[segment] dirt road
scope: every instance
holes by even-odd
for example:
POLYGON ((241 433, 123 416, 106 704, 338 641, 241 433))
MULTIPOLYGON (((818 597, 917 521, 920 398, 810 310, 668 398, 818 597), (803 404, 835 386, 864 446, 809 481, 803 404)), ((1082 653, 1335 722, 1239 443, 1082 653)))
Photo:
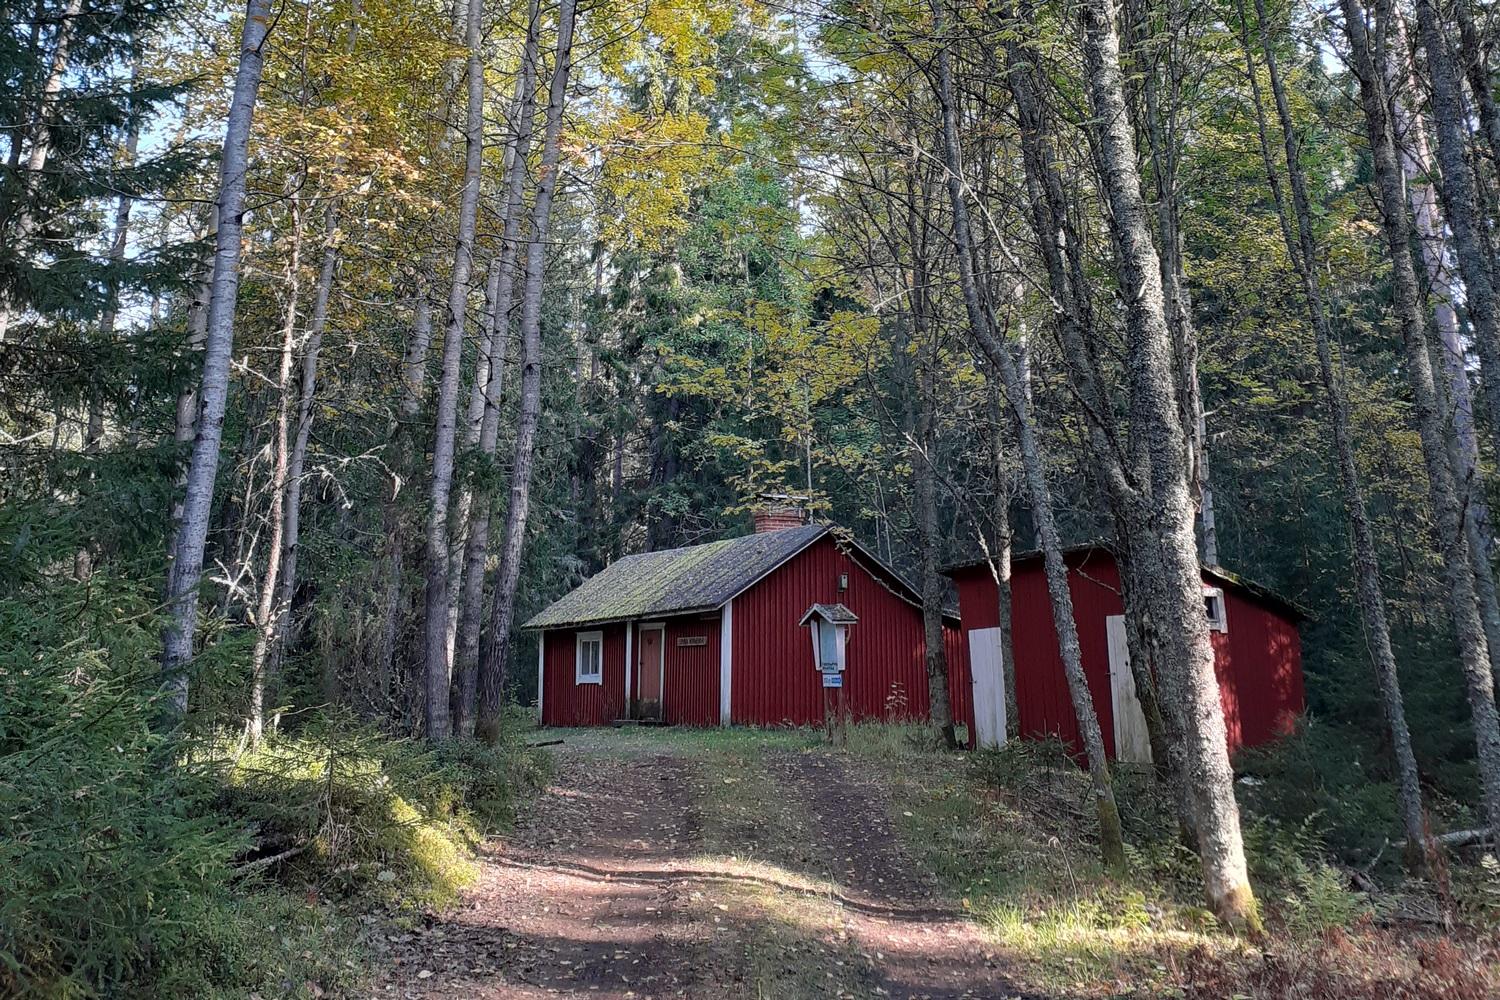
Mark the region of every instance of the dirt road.
POLYGON ((480 879, 455 911, 393 942, 377 996, 445 1000, 468 998, 795 998, 808 997, 981 998, 1018 997, 983 938, 901 843, 875 762, 751 736, 675 738, 663 733, 571 732, 557 750, 554 780, 513 835, 486 850, 480 879))

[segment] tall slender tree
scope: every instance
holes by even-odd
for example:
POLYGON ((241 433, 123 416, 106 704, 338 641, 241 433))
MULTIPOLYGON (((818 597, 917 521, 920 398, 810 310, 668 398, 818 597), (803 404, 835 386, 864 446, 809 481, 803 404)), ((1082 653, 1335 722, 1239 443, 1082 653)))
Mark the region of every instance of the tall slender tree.
POLYGON ((215 488, 229 385, 229 365, 232 352, 244 224, 250 131, 265 60, 264 48, 270 34, 271 14, 269 0, 248 0, 240 39, 238 67, 229 106, 220 164, 214 261, 206 323, 203 369, 198 392, 198 409, 192 455, 187 474, 180 524, 169 568, 169 619, 163 635, 162 677, 168 714, 180 718, 187 710, 189 683, 187 665, 192 658, 205 545, 215 488))
MULTIPOLYGON (((1425 317, 1411 254, 1411 231, 1385 87, 1387 53, 1373 41, 1360 0, 1341 0, 1353 69, 1359 83, 1366 130, 1373 160, 1377 199, 1383 215, 1382 225, 1392 270, 1396 317, 1400 325, 1406 361, 1405 372, 1412 398, 1435 519, 1435 542, 1441 555, 1451 617, 1467 691, 1476 744, 1485 816, 1490 825, 1500 825, 1500 721, 1496 712, 1491 659, 1477 603, 1459 493, 1454 481, 1443 420, 1436 404, 1425 317)), ((1391 7, 1386 5, 1381 18, 1387 25, 1391 7)))
POLYGON ((484 66, 481 52, 483 0, 468 0, 465 39, 467 50, 467 107, 465 133, 465 161, 458 217, 458 230, 448 298, 441 377, 436 402, 436 429, 433 447, 427 533, 424 644, 425 694, 424 720, 428 739, 441 740, 451 736, 448 630, 449 586, 449 500, 453 481, 458 401, 466 315, 480 195, 483 146, 484 66))
MULTIPOLYGON (((950 53, 946 42, 940 42, 936 52, 937 92, 941 114, 942 151, 958 258, 959 282, 972 334, 1001 376, 1005 397, 1015 426, 1036 529, 1043 553, 1048 592, 1066 680, 1087 760, 1100 832, 1101 849, 1105 862, 1114 868, 1124 868, 1123 832, 1098 719, 1083 666, 1062 544, 1054 515, 1051 490, 1027 394, 1014 356, 988 314, 975 273, 972 235, 959 142, 950 53)), ((938 5, 939 37, 946 19, 938 5)))
POLYGON ((496 272, 491 303, 491 358, 486 379, 477 445, 485 475, 476 491, 475 506, 466 541, 455 654, 455 728, 463 736, 473 736, 476 720, 480 645, 484 619, 484 590, 494 498, 494 462, 498 443, 508 346, 510 341, 516 270, 525 212, 525 185, 536 117, 536 76, 541 19, 538 0, 531 0, 518 80, 518 94, 511 123, 512 147, 504 179, 502 232, 494 267, 496 272))
POLYGON ((542 358, 541 329, 542 299, 553 201, 559 182, 562 126, 573 60, 572 46, 577 10, 576 0, 559 0, 557 32, 536 191, 531 215, 519 328, 522 349, 520 404, 511 473, 510 500, 492 598, 488 642, 481 648, 479 706, 476 733, 490 742, 498 736, 506 663, 509 656, 515 603, 529 514, 536 441, 542 406, 542 358))
POLYGON ((1251 86, 1262 153, 1288 256, 1300 279, 1314 337, 1322 390, 1332 432, 1333 455, 1342 491, 1347 525, 1355 560, 1357 597, 1394 756, 1400 818, 1406 837, 1408 863, 1417 870, 1427 867, 1426 834, 1419 774, 1407 721, 1374 536, 1356 460, 1345 387, 1334 362, 1332 316, 1319 275, 1325 255, 1319 246, 1297 129, 1266 14, 1264 0, 1255 0, 1255 27, 1282 138, 1283 162, 1290 188, 1295 231, 1287 213, 1262 102, 1258 71, 1251 42, 1250 22, 1241 2, 1240 10, 1248 80, 1251 86))
POLYGON ((1164 655, 1157 669, 1169 673, 1183 702, 1185 779, 1192 791, 1200 857, 1210 908, 1227 927, 1257 933, 1262 923, 1249 881, 1222 706, 1202 599, 1202 573, 1194 527, 1195 515, 1183 460, 1185 445, 1177 398, 1172 344, 1161 283, 1161 265, 1151 235, 1142 194, 1132 125, 1125 104, 1113 0, 1086 0, 1080 7, 1087 89, 1093 114, 1091 124, 1116 255, 1116 273, 1125 303, 1128 396, 1132 433, 1149 468, 1149 498, 1136 541, 1140 547, 1159 546, 1158 572, 1147 578, 1149 603, 1160 621, 1164 655))

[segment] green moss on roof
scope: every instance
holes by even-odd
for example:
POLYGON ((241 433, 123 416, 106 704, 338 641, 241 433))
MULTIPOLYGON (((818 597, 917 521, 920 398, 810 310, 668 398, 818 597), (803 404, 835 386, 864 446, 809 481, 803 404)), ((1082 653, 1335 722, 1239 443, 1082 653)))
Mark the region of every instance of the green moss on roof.
POLYGON ((532 629, 591 624, 716 608, 826 533, 825 526, 812 525, 761 533, 699 545, 626 557, 609 566, 526 622, 522 628, 532 629))

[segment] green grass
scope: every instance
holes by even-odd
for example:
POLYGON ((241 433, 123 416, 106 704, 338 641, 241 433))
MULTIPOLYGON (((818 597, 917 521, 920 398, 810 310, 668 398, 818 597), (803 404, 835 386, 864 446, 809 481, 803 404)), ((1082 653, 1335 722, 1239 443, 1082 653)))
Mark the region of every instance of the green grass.
POLYGON ((822 741, 821 730, 802 727, 759 729, 744 727, 718 728, 632 725, 623 727, 571 728, 550 727, 533 729, 529 735, 533 743, 560 740, 565 743, 587 748, 606 748, 611 751, 650 753, 700 754, 725 752, 738 748, 747 752, 775 749, 804 749, 820 745, 822 741))
POLYGON ((801 804, 783 793, 766 761, 769 754, 804 751, 818 744, 822 733, 810 730, 772 730, 701 730, 657 741, 644 733, 619 734, 627 745, 666 746, 695 753, 694 782, 704 855, 695 865, 722 873, 726 877, 713 887, 713 900, 736 914, 738 960, 757 997, 780 1000, 813 1000, 826 997, 870 996, 869 959, 861 954, 843 931, 843 910, 835 900, 839 885, 813 869, 807 861, 814 825, 801 804))

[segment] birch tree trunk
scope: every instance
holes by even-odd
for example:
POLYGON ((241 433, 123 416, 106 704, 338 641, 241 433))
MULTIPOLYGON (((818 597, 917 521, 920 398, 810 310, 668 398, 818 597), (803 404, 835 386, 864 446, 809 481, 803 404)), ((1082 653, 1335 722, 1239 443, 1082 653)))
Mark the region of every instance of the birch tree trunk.
POLYGON ((498 738, 506 663, 509 657, 516 591, 519 579, 528 516, 536 437, 541 413, 541 308, 552 203, 558 184, 562 122, 572 64, 572 42, 577 9, 576 0, 560 0, 556 48, 543 133, 542 151, 528 243, 519 329, 522 347, 521 394, 511 476, 510 499, 492 598, 488 642, 481 648, 477 734, 488 742, 498 738))
MULTIPOLYGON (((1468 131, 1460 73, 1433 0, 1416 0, 1415 8, 1431 86, 1431 109, 1437 137, 1437 159, 1442 179, 1441 200, 1451 232, 1474 340, 1484 369, 1484 383, 1496 427, 1500 427, 1500 314, 1492 270, 1492 253, 1481 216, 1478 182, 1468 162, 1468 131)), ((1455 330, 1450 338, 1439 323, 1444 372, 1450 381, 1449 400, 1456 436, 1454 475, 1464 500, 1462 508, 1477 597, 1489 649, 1500 649, 1500 607, 1490 555, 1489 519, 1479 476, 1467 377, 1462 361, 1464 351, 1455 330)), ((1427 144, 1419 117, 1404 129, 1399 117, 1404 107, 1399 100, 1391 100, 1395 127, 1411 141, 1427 144)), ((1422 232, 1424 256, 1442 253, 1441 232, 1422 232)), ((1398 44, 1404 40, 1404 22, 1399 13, 1391 13, 1391 33, 1398 44)), ((1419 229, 1425 218, 1432 227, 1434 212, 1417 214, 1419 229)))
MULTIPOLYGON (((451 506, 448 552, 448 602, 445 621, 445 653, 450 679, 450 724, 454 733, 461 733, 456 718, 452 717, 457 705, 456 678, 456 645, 465 570, 464 554, 471 531, 474 492, 473 469, 468 474, 459 476, 456 484, 457 496, 451 506)), ((492 254, 486 272, 483 311, 481 315, 474 376, 462 421, 458 444, 458 456, 476 451, 495 352, 496 320, 499 270, 497 257, 492 254)))
MULTIPOLYGON (((193 286, 192 296, 186 311, 186 346, 190 356, 195 358, 203 351, 206 338, 209 305, 212 293, 212 278, 213 256, 206 253, 196 269, 198 277, 193 286)), ((174 442, 179 454, 186 452, 194 439, 198 407, 198 379, 190 377, 178 392, 175 405, 174 442)), ((173 497, 170 515, 166 554, 169 564, 175 557, 183 509, 183 497, 173 497)), ((216 239, 218 221, 216 207, 210 214, 207 237, 216 239)), ((178 490, 186 490, 186 465, 180 468, 177 478, 178 490)))
POLYGON ((1410 250, 1411 232, 1384 85, 1386 53, 1373 50, 1360 0, 1341 0, 1353 69, 1358 78, 1392 273, 1397 318, 1401 325, 1407 375, 1427 473, 1449 603, 1471 710, 1486 821, 1492 826, 1500 824, 1500 722, 1497 718, 1490 655, 1477 605, 1468 544, 1441 417, 1435 406, 1425 318, 1410 250))
POLYGON ((189 683, 186 669, 192 657, 205 544, 214 491, 227 398, 239 277, 250 128, 264 64, 264 46, 269 32, 270 8, 269 0, 248 0, 241 38, 238 69, 229 108, 221 160, 216 245, 200 393, 200 405, 177 542, 169 573, 168 601, 171 614, 163 636, 162 669, 165 711, 175 719, 186 713, 189 683))
POLYGON ((1087 82, 1104 191, 1111 210, 1110 225, 1118 251, 1116 268, 1124 301, 1132 434, 1150 461, 1150 540, 1162 547, 1162 574, 1150 582, 1155 592, 1152 603, 1162 617, 1164 660, 1158 669, 1173 672, 1184 707, 1187 777, 1194 796, 1200 855, 1210 908, 1225 926, 1236 931, 1260 932, 1260 916, 1249 880, 1228 752, 1226 729, 1203 606, 1201 569, 1194 527, 1195 515, 1182 459, 1185 446, 1174 385, 1172 340, 1166 319, 1159 261, 1146 219, 1132 129, 1124 101, 1114 4, 1109 0, 1085 0, 1081 7, 1087 82))
POLYGON ((972 333, 1000 375, 1016 431, 1038 537, 1042 550, 1054 625, 1066 679, 1088 767, 1100 832, 1101 852, 1106 865, 1117 870, 1124 867, 1123 835, 1101 731, 1084 671, 1061 540, 1055 523, 1050 489, 1025 387, 1013 354, 995 330, 983 303, 974 271, 973 238, 963 183, 950 55, 946 45, 937 48, 937 91, 942 117, 942 154, 952 216, 961 291, 972 333))
POLYGON ((1297 223, 1296 238, 1286 214, 1263 112, 1247 25, 1245 39, 1247 69, 1255 100, 1261 147, 1288 254, 1300 276, 1315 338, 1320 377, 1332 431, 1334 450, 1354 558, 1357 597, 1395 761, 1399 813, 1406 838, 1408 866, 1417 871, 1427 868, 1426 835, 1419 774, 1406 721, 1398 670, 1392 646, 1378 557, 1356 461, 1346 394, 1334 362, 1331 317, 1318 276, 1322 255, 1317 243, 1295 124, 1268 29, 1264 0, 1256 0, 1256 18, 1261 48, 1282 135, 1284 158, 1297 223))
POLYGON ((453 476, 457 411, 469 279, 472 267, 482 164, 484 79, 481 52, 482 0, 469 0, 466 31, 468 92, 465 136, 466 154, 448 306, 441 377, 437 399, 427 533, 424 665, 425 683, 424 722, 428 739, 445 740, 451 735, 447 631, 449 596, 448 506, 453 476))
MULTIPOLYGON (((282 566, 276 602, 270 668, 275 674, 285 652, 296 586, 300 545, 300 518, 306 459, 314 417, 319 359, 340 252, 338 199, 331 197, 324 208, 322 254, 302 356, 296 418, 296 430, 289 457, 285 498, 282 566)), ((335 703, 339 696, 336 665, 332 658, 325 658, 323 669, 323 694, 329 704, 335 703)), ((355 0, 350 11, 350 22, 345 51, 352 56, 356 49, 362 11, 361 0, 355 0)), ((335 174, 342 163, 341 157, 336 163, 335 174)))
MULTIPOLYGON (((297 402, 296 427, 288 463, 285 491, 281 574, 274 609, 271 655, 271 670, 276 671, 286 647, 292 601, 296 589, 300 538, 300 517, 306 460, 314 418, 319 358, 339 256, 337 205, 331 201, 324 212, 324 246, 302 356, 297 402)), ((337 699, 337 681, 331 671, 325 671, 324 696, 331 703, 337 699)))
POLYGON ((516 270, 524 212, 525 184, 535 121, 537 54, 540 19, 537 0, 532 0, 521 66, 518 98, 512 122, 512 149, 504 179, 503 225, 490 304, 491 350, 496 354, 489 363, 477 443, 483 471, 465 545, 455 652, 455 732, 472 738, 476 721, 480 641, 483 627, 485 570, 494 500, 494 469, 508 355, 516 270))
MULTIPOLYGON (((303 225, 300 196, 294 192, 289 202, 293 225, 286 284, 287 290, 278 371, 275 387, 277 398, 271 446, 271 470, 268 486, 271 506, 266 519, 272 531, 266 548, 267 555, 254 622, 256 637, 252 651, 249 701, 245 729, 252 747, 260 742, 264 726, 264 703, 268 682, 267 665, 280 620, 277 599, 281 592, 279 577, 284 550, 286 497, 289 471, 290 427, 292 404, 292 378, 297 347, 296 340, 303 234, 303 225)), ((300 190, 301 178, 294 180, 293 192, 300 190)))

